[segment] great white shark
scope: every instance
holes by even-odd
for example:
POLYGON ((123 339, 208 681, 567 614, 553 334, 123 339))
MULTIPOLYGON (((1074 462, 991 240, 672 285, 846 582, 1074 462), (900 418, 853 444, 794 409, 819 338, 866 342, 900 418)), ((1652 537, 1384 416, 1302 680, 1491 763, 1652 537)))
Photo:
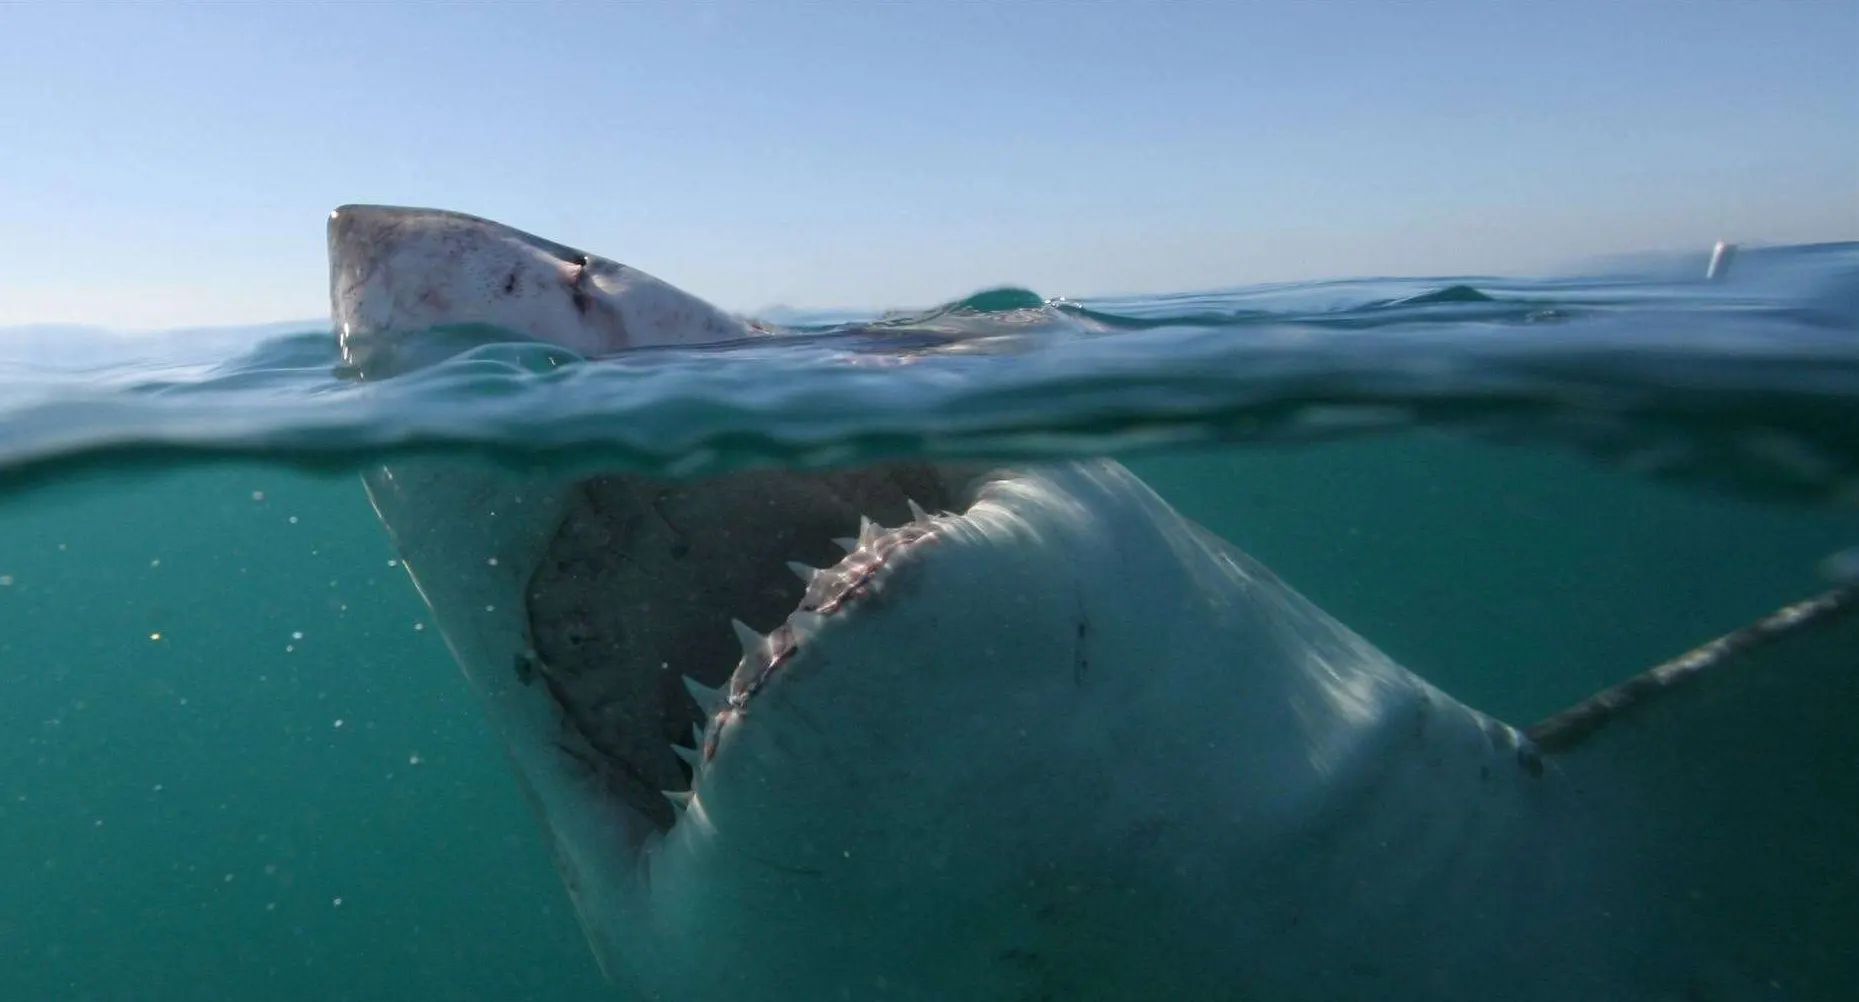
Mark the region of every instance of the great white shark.
MULTIPOLYGON (((1859 653, 1852 592, 1840 588, 1786 609, 1532 726, 1519 729, 1466 706, 1404 669, 1247 556, 1177 513, 1124 467, 1107 460, 1004 466, 907 462, 824 472, 765 470, 687 481, 424 458, 395 459, 365 474, 367 492, 459 665, 482 697, 544 831, 596 958, 623 998, 679 1002, 1253 1000, 1267 1002, 1830 999, 1855 983, 1850 934, 1859 884, 1854 679, 1859 653)), ((328 221, 332 311, 345 362, 364 381, 392 378, 445 356, 433 328, 484 324, 586 356, 770 335, 763 329, 630 267, 463 213, 346 205, 328 221)))

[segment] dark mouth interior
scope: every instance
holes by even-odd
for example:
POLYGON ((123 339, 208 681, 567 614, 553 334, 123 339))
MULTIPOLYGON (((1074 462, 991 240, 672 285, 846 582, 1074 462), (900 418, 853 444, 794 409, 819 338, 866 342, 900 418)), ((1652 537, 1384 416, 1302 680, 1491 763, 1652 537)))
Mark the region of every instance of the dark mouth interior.
POLYGON ((806 586, 787 564, 830 567, 845 555, 834 539, 857 536, 862 516, 890 526, 910 521, 912 501, 932 511, 965 509, 975 470, 901 463, 813 475, 780 470, 744 472, 701 481, 663 481, 631 476, 603 476, 578 483, 566 515, 532 576, 526 603, 535 658, 516 668, 532 684, 546 685, 563 712, 561 747, 597 774, 608 789, 665 831, 676 817, 663 792, 689 789, 691 772, 672 745, 690 746, 701 713, 682 681, 686 675, 711 688, 724 686, 743 652, 730 620, 739 619, 762 634, 776 629, 801 602, 806 586))

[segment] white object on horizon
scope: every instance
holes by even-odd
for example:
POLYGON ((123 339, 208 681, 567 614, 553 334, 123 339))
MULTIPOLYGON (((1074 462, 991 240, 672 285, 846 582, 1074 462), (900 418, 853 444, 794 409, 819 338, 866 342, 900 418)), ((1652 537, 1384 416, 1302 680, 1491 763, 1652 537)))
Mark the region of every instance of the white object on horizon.
POLYGON ((1714 245, 1707 268, 1706 279, 1710 281, 1722 280, 1737 252, 1737 245, 1725 240, 1720 240, 1714 245))

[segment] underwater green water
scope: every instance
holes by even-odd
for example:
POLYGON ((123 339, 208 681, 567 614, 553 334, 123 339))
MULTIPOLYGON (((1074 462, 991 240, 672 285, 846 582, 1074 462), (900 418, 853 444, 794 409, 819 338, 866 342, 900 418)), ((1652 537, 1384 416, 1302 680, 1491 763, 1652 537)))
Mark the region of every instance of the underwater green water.
POLYGON ((24 999, 445 999, 589 997, 599 981, 529 815, 479 711, 404 578, 356 482, 246 467, 175 472, 151 479, 51 492, 5 510, 0 546, 12 584, 0 589, 9 693, 1 708, 0 807, 0 951, 0 997, 24 999))

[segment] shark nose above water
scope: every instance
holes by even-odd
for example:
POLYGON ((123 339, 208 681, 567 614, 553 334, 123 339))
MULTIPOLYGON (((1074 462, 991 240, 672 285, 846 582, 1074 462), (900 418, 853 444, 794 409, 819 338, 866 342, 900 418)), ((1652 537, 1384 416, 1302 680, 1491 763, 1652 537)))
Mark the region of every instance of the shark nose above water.
POLYGON ((339 246, 345 254, 366 254, 369 247, 379 244, 399 230, 408 228, 434 232, 469 233, 506 240, 529 247, 557 260, 572 265, 586 265, 592 256, 582 250, 534 235, 504 224, 467 213, 450 210, 370 204, 348 204, 331 211, 329 222, 329 237, 332 256, 339 246))
POLYGON ((521 339, 543 341, 591 358, 633 347, 715 343, 751 337, 749 324, 640 270, 470 214, 440 210, 373 205, 345 205, 331 212, 328 223, 332 317, 346 353, 366 379, 392 374, 445 354, 422 351, 420 360, 403 357, 411 343, 407 336, 440 327, 489 326, 521 339))

